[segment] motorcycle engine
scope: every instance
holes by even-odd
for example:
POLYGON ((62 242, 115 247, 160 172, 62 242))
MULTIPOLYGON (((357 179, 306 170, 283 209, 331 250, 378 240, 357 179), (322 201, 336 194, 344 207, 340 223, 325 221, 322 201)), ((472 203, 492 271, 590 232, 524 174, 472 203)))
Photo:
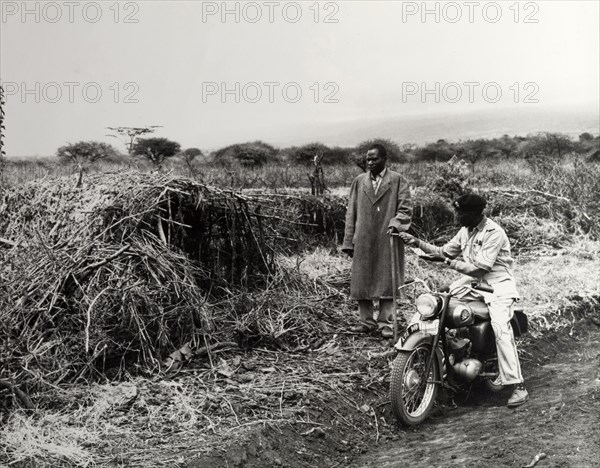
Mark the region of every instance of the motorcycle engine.
POLYGON ((453 358, 454 362, 450 362, 453 364, 467 357, 470 353, 471 345, 471 341, 467 338, 453 337, 448 340, 448 347, 453 358))
POLYGON ((481 372, 483 366, 482 362, 476 359, 469 358, 457 363, 453 366, 454 370, 458 376, 467 380, 470 381, 474 380, 481 372))
POLYGON ((483 366, 480 360, 469 358, 471 351, 472 344, 470 339, 461 336, 458 334, 448 340, 448 347, 450 351, 449 361, 457 375, 461 378, 470 381, 474 379, 480 373, 483 366))

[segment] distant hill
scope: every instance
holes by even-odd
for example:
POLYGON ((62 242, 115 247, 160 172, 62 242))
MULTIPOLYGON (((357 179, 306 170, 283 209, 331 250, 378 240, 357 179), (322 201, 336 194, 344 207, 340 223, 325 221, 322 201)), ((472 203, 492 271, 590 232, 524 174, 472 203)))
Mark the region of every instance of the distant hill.
POLYGON ((319 141, 328 145, 350 146, 374 137, 388 138, 399 143, 410 143, 421 144, 444 139, 451 141, 480 138, 493 138, 506 134, 513 136, 545 131, 564 133, 576 138, 583 132, 600 133, 600 111, 592 106, 587 109, 550 109, 528 108, 524 105, 517 108, 505 108, 457 113, 432 114, 347 121, 330 124, 313 124, 302 126, 295 126, 293 134, 284 130, 278 132, 281 136, 274 139, 273 143, 281 146, 302 144, 314 141, 319 141))

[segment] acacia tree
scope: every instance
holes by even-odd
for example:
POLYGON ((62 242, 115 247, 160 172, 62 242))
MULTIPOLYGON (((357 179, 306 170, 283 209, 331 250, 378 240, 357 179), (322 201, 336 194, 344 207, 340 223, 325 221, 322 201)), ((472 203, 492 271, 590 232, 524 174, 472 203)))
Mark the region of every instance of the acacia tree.
POLYGON ((185 160, 188 164, 192 162, 196 157, 204 155, 203 154, 203 153, 200 149, 196 148, 189 148, 185 150, 184 150, 182 154, 185 160))
POLYGON ((117 156, 118 154, 117 150, 109 144, 96 141, 81 141, 76 143, 60 147, 57 151, 57 156, 62 163, 74 163, 80 166, 92 163, 104 159, 117 156))
POLYGON ((167 158, 174 156, 180 151, 180 147, 179 143, 163 138, 156 137, 156 138, 139 139, 133 147, 132 155, 135 155, 144 157, 150 161, 159 169, 167 158))
POLYGON ((182 152, 183 159, 192 177, 196 178, 197 172, 192 163, 196 157, 203 156, 203 152, 197 148, 188 148, 182 152))
POLYGON ((138 127, 105 127, 109 130, 117 134, 110 134, 106 136, 108 136, 124 140, 124 143, 130 156, 133 155, 133 149, 139 137, 143 135, 149 134, 155 132, 157 128, 161 128, 161 126, 152 125, 154 126, 138 127))
POLYGON ((81 141, 76 143, 60 147, 57 151, 57 157, 61 162, 66 163, 76 164, 79 170, 79 175, 77 183, 77 187, 81 186, 83 177, 84 167, 94 162, 111 157, 115 157, 119 154, 116 149, 110 145, 106 143, 94 141, 81 141))

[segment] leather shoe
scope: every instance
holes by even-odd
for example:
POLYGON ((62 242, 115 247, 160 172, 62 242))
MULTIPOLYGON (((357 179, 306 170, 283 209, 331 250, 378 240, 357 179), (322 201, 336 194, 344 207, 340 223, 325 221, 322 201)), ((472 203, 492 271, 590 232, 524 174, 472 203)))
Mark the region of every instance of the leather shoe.
POLYGON ((392 328, 388 326, 383 326, 385 327, 381 327, 380 331, 383 338, 393 338, 394 335, 393 330, 392 328))
POLYGON ((354 333, 363 333, 367 334, 372 333, 378 328, 375 326, 362 323, 360 324, 349 328, 350 331, 354 333))
POLYGON ((517 384, 511 396, 508 401, 507 406, 511 408, 517 407, 525 403, 529 398, 528 392, 522 384, 517 384))

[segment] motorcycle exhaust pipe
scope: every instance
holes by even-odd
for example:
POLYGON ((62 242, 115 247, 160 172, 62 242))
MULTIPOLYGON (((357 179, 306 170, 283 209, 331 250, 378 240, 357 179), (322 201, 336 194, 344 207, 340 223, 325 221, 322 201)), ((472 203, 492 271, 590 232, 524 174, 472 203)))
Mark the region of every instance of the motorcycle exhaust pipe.
POLYGON ((459 362, 453 365, 454 370, 458 376, 468 381, 474 380, 481 372, 483 365, 479 360, 471 358, 459 362))

